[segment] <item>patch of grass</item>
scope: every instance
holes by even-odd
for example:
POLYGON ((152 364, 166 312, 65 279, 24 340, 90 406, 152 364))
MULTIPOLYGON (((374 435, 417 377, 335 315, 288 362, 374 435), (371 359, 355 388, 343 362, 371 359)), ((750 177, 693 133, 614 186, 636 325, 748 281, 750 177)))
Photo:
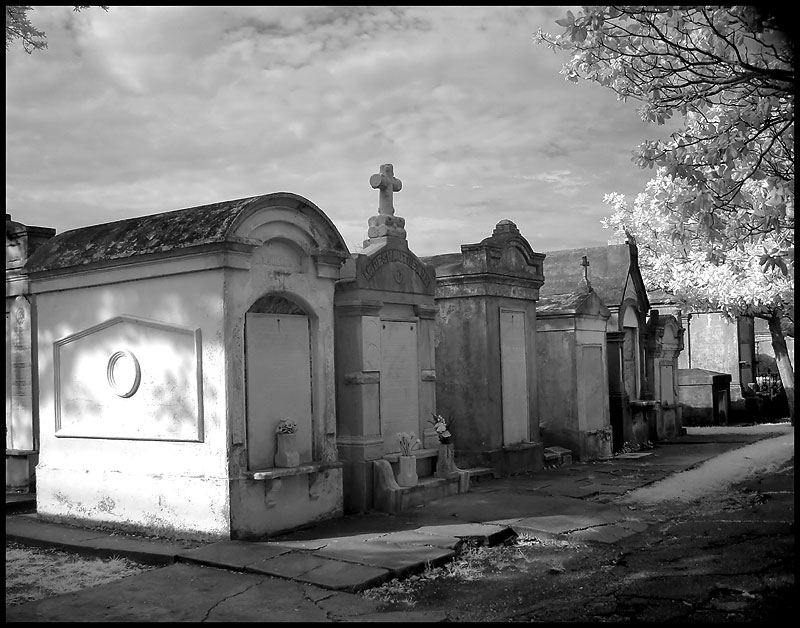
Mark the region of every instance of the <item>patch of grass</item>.
POLYGON ((531 570, 553 574, 561 574, 566 568, 567 559, 564 553, 581 545, 563 539, 543 540, 523 535, 493 547, 468 545, 453 560, 439 567, 429 567, 422 572, 400 580, 392 580, 380 586, 364 591, 361 595, 380 604, 382 610, 408 610, 415 607, 417 603, 438 598, 442 590, 452 590, 455 585, 474 582, 480 582, 486 585, 507 580, 520 572, 531 570))
POLYGON ((109 559, 89 558, 57 550, 26 547, 14 544, 6 544, 6 606, 20 604, 80 590, 118 580, 147 570, 154 567, 138 564, 124 558, 114 557, 109 559))

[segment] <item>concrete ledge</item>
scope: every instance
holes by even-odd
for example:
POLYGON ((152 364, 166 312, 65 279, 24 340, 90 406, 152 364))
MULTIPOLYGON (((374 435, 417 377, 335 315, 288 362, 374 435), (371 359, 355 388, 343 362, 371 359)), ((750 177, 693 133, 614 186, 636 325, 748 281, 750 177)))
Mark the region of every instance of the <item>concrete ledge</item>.
POLYGON ((245 472, 245 477, 252 480, 273 480, 281 478, 314 473, 331 469, 335 469, 342 468, 343 464, 340 462, 333 462, 329 463, 309 463, 300 465, 296 467, 274 468, 245 472))

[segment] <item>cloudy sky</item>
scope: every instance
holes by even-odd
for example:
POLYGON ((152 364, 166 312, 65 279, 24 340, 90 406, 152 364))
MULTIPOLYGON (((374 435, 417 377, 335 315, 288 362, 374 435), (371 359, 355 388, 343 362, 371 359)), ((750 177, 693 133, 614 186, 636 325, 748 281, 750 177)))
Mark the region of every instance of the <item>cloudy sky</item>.
POLYGON ((610 234, 599 222, 610 211, 602 196, 615 190, 632 198, 652 175, 631 163, 631 151, 643 140, 665 135, 663 129, 640 122, 635 103, 620 103, 611 91, 591 83, 569 84, 558 72, 566 57, 532 41, 539 27, 555 34, 566 7, 115 7, 74 12, 68 7, 38 7, 28 15, 35 26, 46 33, 48 49, 27 55, 18 42, 6 52, 6 209, 17 222, 66 229, 279 191, 296 193, 314 202, 333 220, 353 253, 366 237, 368 216, 377 212, 378 194, 368 183, 381 164, 391 163, 404 188, 395 197, 396 214, 405 218, 410 248, 419 256, 458 251, 461 244, 480 242, 501 218, 513 220, 536 251, 607 244, 610 234))

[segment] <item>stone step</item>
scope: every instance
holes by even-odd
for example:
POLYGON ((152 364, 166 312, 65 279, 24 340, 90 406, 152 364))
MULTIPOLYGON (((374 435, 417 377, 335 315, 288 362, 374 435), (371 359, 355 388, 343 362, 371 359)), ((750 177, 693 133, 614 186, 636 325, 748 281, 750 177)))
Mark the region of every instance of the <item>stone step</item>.
POLYGON ((544 464, 545 468, 552 468, 571 464, 572 460, 571 450, 561 447, 556 446, 552 447, 546 447, 544 450, 544 464))
POLYGON ((470 479, 470 483, 482 481, 499 477, 499 475, 495 469, 490 467, 473 467, 473 468, 462 469, 469 474, 470 479))
POLYGON ((468 492, 470 480, 469 474, 463 470, 459 470, 445 477, 434 477, 430 476, 418 477, 416 486, 398 486, 394 471, 389 460, 382 458, 373 462, 373 494, 374 508, 379 511, 395 514, 440 498, 455 494, 468 492))

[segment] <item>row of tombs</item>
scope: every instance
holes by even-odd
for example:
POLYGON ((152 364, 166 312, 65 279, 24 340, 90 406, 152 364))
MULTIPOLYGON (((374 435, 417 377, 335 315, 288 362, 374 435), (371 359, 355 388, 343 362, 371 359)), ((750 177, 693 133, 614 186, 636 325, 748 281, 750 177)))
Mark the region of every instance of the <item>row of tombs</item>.
POLYGON ((276 193, 63 231, 15 223, 7 213, 6 311, 7 329, 7 471, 34 476, 38 516, 48 520, 101 523, 118 529, 197 538, 260 538, 333 517, 375 509, 393 513, 445 495, 467 491, 475 469, 502 475, 543 469, 546 447, 562 447, 581 461, 607 457, 627 443, 657 442, 682 432, 676 367, 684 333, 678 318, 651 310, 639 270, 635 243, 537 254, 510 220, 501 220, 488 237, 459 251, 421 259, 408 248, 404 219, 396 215, 391 198, 401 185, 388 163, 369 182, 379 193, 378 213, 369 218, 368 238, 359 252, 350 253, 336 227, 314 203, 293 193, 276 193), (419 437, 409 482, 398 435, 419 437), (436 430, 436 416, 445 418, 450 435, 436 430))

